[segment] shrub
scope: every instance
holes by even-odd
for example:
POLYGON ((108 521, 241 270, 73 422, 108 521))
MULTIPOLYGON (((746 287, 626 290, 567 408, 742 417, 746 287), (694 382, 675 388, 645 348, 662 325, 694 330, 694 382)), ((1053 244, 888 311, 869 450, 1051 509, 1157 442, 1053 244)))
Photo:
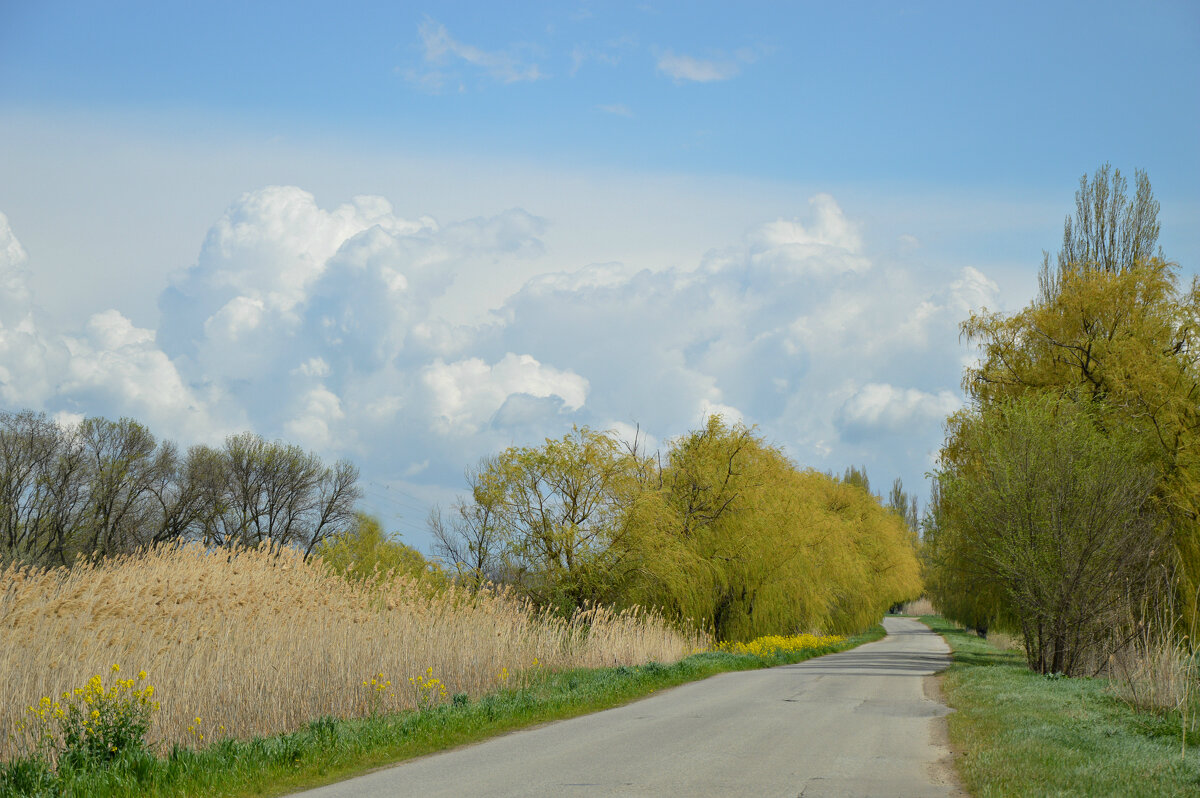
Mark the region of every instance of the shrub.
POLYGON ((958 621, 978 626, 980 619, 953 611, 962 586, 970 584, 975 595, 993 597, 993 618, 1010 619, 1022 635, 1030 667, 1041 673, 1081 674, 1094 665, 1096 652, 1121 633, 1126 612, 1165 589, 1162 578, 1171 547, 1154 498, 1155 476, 1136 437, 1116 419, 1102 417, 1093 404, 1069 396, 1029 395, 1016 400, 998 400, 986 409, 961 413, 952 420, 952 443, 943 454, 943 466, 937 475, 942 519, 926 538, 935 575, 930 584, 936 602, 958 621))

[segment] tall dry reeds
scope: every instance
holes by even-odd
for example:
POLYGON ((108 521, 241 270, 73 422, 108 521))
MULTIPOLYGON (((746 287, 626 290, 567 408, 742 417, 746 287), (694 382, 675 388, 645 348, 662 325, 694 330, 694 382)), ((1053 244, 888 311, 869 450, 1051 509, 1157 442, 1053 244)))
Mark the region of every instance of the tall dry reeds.
POLYGON ((401 578, 376 584, 351 583, 291 550, 206 551, 196 546, 182 546, 47 571, 11 567, 0 574, 0 759, 20 753, 23 741, 7 733, 40 696, 56 696, 119 663, 123 674, 146 670, 161 706, 148 736, 151 743, 190 745, 196 738, 186 730, 198 716, 206 740, 292 731, 321 716, 348 717, 415 707, 423 698, 410 678, 431 676, 442 681, 448 694, 476 695, 519 682, 533 667, 552 669, 673 661, 709 644, 706 635, 677 631, 653 612, 588 609, 569 621, 539 612, 501 589, 473 594, 453 587, 439 592, 401 578), (370 685, 371 678, 392 686, 380 691, 370 685))
POLYGON ((1184 641, 1176 640, 1167 636, 1146 634, 1137 638, 1125 649, 1111 655, 1107 671, 1112 681, 1114 691, 1133 706, 1154 711, 1180 711, 1194 718, 1200 684, 1200 665, 1195 654, 1188 650, 1184 641))
POLYGON ((937 614, 937 611, 930 600, 925 596, 903 604, 900 609, 899 614, 912 616, 929 615, 937 614))

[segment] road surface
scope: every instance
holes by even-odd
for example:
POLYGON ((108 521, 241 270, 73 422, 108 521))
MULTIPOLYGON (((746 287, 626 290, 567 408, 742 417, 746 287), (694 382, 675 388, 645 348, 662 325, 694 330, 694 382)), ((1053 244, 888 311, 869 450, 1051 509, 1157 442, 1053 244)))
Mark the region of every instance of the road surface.
POLYGON ((380 798, 398 796, 839 796, 958 796, 949 778, 948 756, 938 724, 949 709, 926 696, 924 679, 950 664, 945 642, 914 619, 885 618, 886 639, 795 665, 720 675, 672 689, 625 706, 509 734, 463 748, 429 756, 305 793, 306 798, 380 798))

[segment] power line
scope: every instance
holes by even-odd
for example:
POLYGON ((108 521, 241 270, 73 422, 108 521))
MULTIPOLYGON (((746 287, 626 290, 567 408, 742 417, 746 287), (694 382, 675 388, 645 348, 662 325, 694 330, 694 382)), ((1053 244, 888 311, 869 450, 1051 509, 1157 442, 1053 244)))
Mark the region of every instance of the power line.
POLYGON ((368 486, 363 489, 363 494, 377 500, 404 507, 411 510, 424 512, 428 510, 431 504, 409 494, 397 494, 375 486, 368 486))

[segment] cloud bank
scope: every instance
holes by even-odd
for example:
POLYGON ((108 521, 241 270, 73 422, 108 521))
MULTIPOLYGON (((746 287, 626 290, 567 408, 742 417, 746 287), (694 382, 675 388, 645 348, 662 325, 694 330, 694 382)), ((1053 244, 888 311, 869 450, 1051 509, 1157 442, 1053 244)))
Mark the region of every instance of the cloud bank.
POLYGON ((271 186, 242 195, 212 226, 193 264, 176 275, 160 298, 159 329, 140 329, 114 309, 95 313, 75 330, 47 330, 27 287, 27 253, 0 214, 0 396, 5 408, 31 407, 64 414, 130 415, 183 442, 215 441, 242 428, 286 438, 331 457, 350 456, 370 481, 437 498, 461 487, 462 468, 503 446, 537 442, 580 423, 630 434, 637 424, 659 441, 684 432, 715 412, 753 424, 800 463, 826 469, 867 462, 882 483, 899 473, 916 485, 940 439, 942 419, 961 404, 957 388, 962 361, 955 328, 969 309, 994 302, 998 286, 970 267, 942 286, 923 284, 911 272, 871 260, 860 229, 828 194, 812 197, 806 219, 768 219, 688 269, 633 271, 616 262, 545 271, 470 324, 451 324, 432 310, 455 279, 470 279, 519 259, 548 259, 541 237, 547 222, 520 209, 444 224, 428 217, 401 219, 384 197, 360 197, 328 209, 299 187, 271 186))

